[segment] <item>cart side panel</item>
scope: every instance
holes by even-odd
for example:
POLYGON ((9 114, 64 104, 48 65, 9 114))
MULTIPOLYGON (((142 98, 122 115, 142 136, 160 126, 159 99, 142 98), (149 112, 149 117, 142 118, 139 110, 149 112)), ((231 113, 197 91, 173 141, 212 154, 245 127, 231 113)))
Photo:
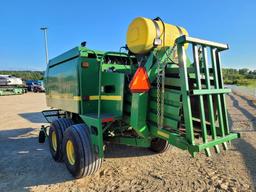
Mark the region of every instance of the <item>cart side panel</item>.
POLYGON ((52 65, 48 68, 47 72, 46 91, 46 96, 47 106, 57 108, 62 110, 71 112, 75 113, 79 113, 79 103, 81 99, 79 96, 79 90, 78 79, 77 64, 79 61, 79 57, 54 65, 52 65))

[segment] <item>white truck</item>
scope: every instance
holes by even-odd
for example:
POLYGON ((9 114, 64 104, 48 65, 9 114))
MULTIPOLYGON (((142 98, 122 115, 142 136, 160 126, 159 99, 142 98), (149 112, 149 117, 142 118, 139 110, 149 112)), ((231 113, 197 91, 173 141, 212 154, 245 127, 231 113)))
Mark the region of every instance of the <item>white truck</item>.
POLYGON ((22 79, 20 78, 14 77, 16 76, 8 75, 0 75, 0 86, 19 86, 23 85, 22 79))
POLYGON ((9 95, 14 95, 26 93, 27 91, 26 87, 25 87, 21 78, 18 78, 12 75, 1 75, 0 73, 0 96, 9 95))

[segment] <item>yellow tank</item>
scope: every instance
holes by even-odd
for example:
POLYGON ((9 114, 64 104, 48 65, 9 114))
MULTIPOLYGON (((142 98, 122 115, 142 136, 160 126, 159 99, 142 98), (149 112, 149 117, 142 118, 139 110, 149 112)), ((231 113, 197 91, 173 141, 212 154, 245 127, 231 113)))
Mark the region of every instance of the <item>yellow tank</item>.
POLYGON ((160 44, 161 45, 157 45, 158 48, 167 47, 171 46, 172 48, 174 46, 176 38, 183 35, 188 35, 188 33, 184 28, 164 23, 165 29, 165 37, 164 39, 163 30, 163 25, 161 21, 154 21, 151 19, 146 18, 142 17, 137 17, 139 18, 134 19, 131 24, 130 24, 127 32, 126 39, 127 45, 130 51, 136 54, 144 54, 148 52, 154 47, 154 42, 156 38, 161 39, 160 44))

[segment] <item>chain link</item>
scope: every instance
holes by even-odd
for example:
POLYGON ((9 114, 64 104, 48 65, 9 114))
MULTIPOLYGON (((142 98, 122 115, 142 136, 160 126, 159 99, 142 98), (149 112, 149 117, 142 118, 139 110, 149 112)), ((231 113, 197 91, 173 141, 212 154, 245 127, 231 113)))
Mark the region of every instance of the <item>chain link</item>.
POLYGON ((157 121, 158 129, 161 128, 161 121, 160 114, 161 116, 160 107, 160 85, 161 87, 160 82, 160 65, 161 65, 159 60, 157 56, 157 74, 158 72, 157 77, 157 121))
MULTIPOLYGON (((160 62, 158 57, 156 54, 157 62, 157 121, 158 129, 159 129, 163 128, 164 118, 164 103, 165 97, 164 99, 165 93, 165 70, 167 63, 167 62, 170 58, 170 56, 167 52, 169 51, 167 50, 166 54, 167 56, 163 62, 160 62), (161 80, 161 84, 160 82, 161 80)), ((176 46, 175 44, 170 51, 170 55, 172 53, 176 46)))

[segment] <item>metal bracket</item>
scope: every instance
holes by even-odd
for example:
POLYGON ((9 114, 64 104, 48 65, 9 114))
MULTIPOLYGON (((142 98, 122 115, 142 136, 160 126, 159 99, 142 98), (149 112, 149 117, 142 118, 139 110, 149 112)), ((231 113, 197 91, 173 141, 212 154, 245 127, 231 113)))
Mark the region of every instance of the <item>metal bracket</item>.
POLYGON ((153 45, 156 47, 162 44, 162 40, 160 38, 161 35, 160 28, 157 22, 156 23, 156 19, 154 19, 152 20, 155 26, 156 32, 156 38, 154 40, 153 45))

